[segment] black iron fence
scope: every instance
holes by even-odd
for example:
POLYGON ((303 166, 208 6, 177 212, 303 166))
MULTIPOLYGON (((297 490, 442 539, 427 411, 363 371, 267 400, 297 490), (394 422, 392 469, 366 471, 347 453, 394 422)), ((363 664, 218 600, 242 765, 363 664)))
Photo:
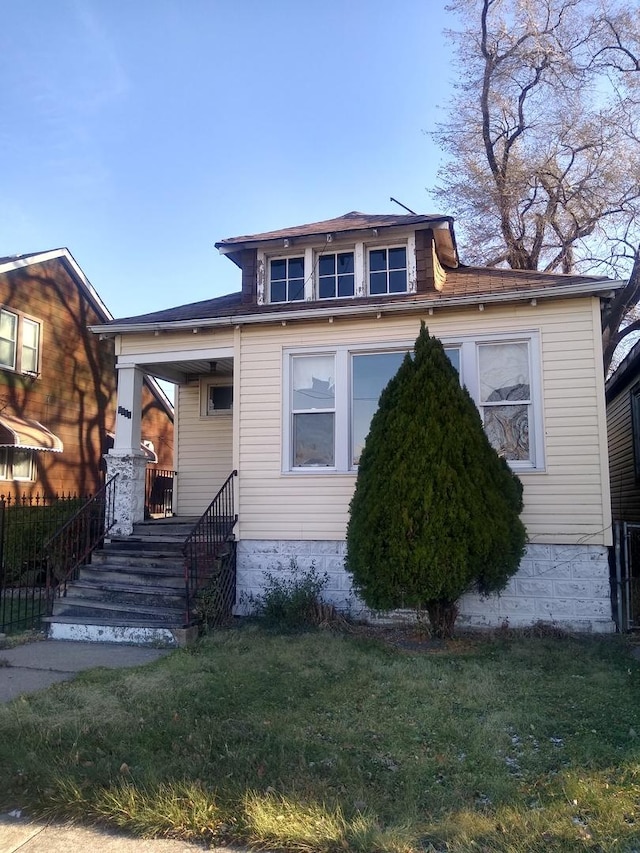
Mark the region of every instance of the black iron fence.
POLYGON ((208 600, 206 621, 212 626, 221 623, 230 616, 235 597, 236 575, 236 549, 232 534, 237 518, 234 508, 234 479, 238 472, 234 470, 229 476, 186 540, 183 548, 187 605, 186 623, 191 624, 201 611, 204 599, 208 600))
POLYGON ((14 497, 10 495, 0 495, 0 633, 10 633, 37 627, 43 617, 50 614, 55 591, 68 579, 70 559, 78 565, 89 560, 91 551, 103 540, 106 524, 112 525, 115 484, 112 480, 94 496, 80 496, 73 494, 49 496, 42 495, 14 497))
POLYGON ((168 469, 158 469, 151 467, 147 467, 145 485, 145 516, 150 517, 170 517, 173 513, 173 487, 175 471, 168 469))

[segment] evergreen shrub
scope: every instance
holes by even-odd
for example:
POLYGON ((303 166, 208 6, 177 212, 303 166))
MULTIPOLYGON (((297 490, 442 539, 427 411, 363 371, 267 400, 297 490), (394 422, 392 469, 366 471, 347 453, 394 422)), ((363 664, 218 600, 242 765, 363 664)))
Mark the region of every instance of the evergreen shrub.
POLYGON ((434 636, 450 637, 456 617, 458 598, 472 588, 483 594, 501 591, 517 570, 525 549, 526 531, 519 517, 522 510, 522 485, 506 463, 490 445, 475 404, 446 355, 441 343, 429 334, 423 322, 413 353, 407 355, 397 373, 382 393, 361 457, 348 525, 346 566, 362 599, 372 610, 387 610, 405 606, 427 611, 434 636))

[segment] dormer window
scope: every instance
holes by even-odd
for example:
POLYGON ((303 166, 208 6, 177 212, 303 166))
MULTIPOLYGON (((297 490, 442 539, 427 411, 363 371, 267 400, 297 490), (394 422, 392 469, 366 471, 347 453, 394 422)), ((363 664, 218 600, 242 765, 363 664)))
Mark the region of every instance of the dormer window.
POLYGON ((382 244, 378 235, 367 235, 366 239, 349 242, 346 238, 336 247, 336 239, 326 241, 322 246, 312 245, 291 247, 290 254, 271 254, 258 250, 258 255, 257 304, 276 304, 387 296, 391 298, 416 291, 417 282, 415 234, 411 233, 400 239, 396 236, 392 243, 382 244))
POLYGON ((353 297, 355 290, 354 252, 342 252, 331 254, 322 254, 318 260, 318 298, 323 299, 345 297, 353 297))
POLYGON ((374 295, 401 293, 407 292, 407 253, 406 246, 389 248, 377 248, 369 250, 369 294, 374 295))
POLYGON ((276 258, 270 260, 270 302, 274 303, 304 300, 304 287, 305 283, 304 266, 304 257, 293 257, 289 258, 276 258))

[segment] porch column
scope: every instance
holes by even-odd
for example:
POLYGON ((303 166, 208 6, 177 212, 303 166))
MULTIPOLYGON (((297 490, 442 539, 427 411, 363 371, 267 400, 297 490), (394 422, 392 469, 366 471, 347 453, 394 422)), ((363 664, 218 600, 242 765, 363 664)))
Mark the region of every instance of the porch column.
POLYGON ((128 366, 118 367, 118 382, 115 435, 114 446, 106 455, 107 473, 108 479, 118 474, 115 493, 115 514, 116 522, 111 531, 114 535, 129 536, 133 531, 133 524, 144 519, 146 459, 141 451, 141 420, 143 373, 137 366, 128 366))

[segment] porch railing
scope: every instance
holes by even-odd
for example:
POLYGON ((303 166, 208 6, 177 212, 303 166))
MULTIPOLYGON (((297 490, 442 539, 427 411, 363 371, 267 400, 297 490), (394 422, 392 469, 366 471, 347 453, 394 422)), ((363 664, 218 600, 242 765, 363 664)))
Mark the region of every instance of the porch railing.
POLYGON ((168 469, 158 469, 151 467, 147 467, 145 481, 145 516, 162 516, 167 517, 173 515, 173 490, 175 471, 168 469))
POLYGON ((194 527, 183 547, 186 595, 186 624, 190 626, 195 620, 194 615, 198 593, 207 588, 207 597, 218 603, 213 609, 220 612, 212 618, 209 611, 208 623, 218 623, 230 616, 235 597, 235 542, 232 537, 233 529, 238 519, 234 509, 234 478, 238 475, 235 469, 229 476, 194 527))
POLYGON ((75 514, 46 541, 43 547, 43 555, 46 561, 47 589, 51 598, 55 595, 62 596, 66 594, 67 583, 77 578, 80 566, 89 562, 91 554, 94 550, 102 545, 106 535, 116 522, 115 511, 116 483, 119 475, 117 474, 104 484, 102 488, 79 508, 75 514))

